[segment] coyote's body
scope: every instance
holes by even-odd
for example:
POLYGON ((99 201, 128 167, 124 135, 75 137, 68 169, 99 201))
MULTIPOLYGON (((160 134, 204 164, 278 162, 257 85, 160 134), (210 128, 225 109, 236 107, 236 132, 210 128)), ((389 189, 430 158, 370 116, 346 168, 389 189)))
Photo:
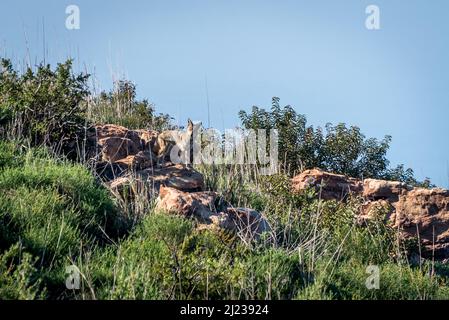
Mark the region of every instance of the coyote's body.
POLYGON ((164 160, 166 156, 170 153, 172 147, 175 145, 178 147, 181 152, 185 152, 190 147, 190 143, 192 135, 201 127, 201 123, 194 125, 192 121, 189 118, 187 129, 186 131, 176 130, 169 130, 161 132, 158 136, 154 147, 154 151, 158 157, 160 159, 164 160))

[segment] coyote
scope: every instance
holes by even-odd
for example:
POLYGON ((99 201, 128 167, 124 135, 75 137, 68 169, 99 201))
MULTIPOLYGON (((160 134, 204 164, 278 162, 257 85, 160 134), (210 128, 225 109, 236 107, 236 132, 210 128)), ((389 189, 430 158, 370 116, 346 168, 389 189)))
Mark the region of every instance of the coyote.
POLYGON ((169 130, 161 132, 158 136, 156 142, 154 146, 154 151, 158 157, 158 160, 164 161, 167 155, 170 155, 170 152, 175 144, 179 149, 182 154, 186 152, 191 145, 191 139, 194 133, 196 134, 199 130, 202 124, 201 123, 194 124, 189 118, 188 120, 187 131, 173 130, 169 130))

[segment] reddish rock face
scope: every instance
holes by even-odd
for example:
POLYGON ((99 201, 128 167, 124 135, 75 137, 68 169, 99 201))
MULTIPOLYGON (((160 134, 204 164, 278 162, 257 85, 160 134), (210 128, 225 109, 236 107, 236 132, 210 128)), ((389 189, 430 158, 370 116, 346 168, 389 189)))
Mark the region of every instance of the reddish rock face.
POLYGON ((135 171, 136 170, 142 170, 153 167, 156 161, 156 156, 150 151, 140 151, 135 155, 130 155, 125 158, 116 161, 116 163, 120 165, 124 168, 126 169, 135 171))
POLYGON ((204 186, 204 178, 199 172, 181 165, 177 165, 175 166, 160 168, 150 168, 143 170, 134 172, 125 174, 120 177, 116 178, 109 183, 110 188, 119 195, 132 198, 138 195, 142 196, 145 194, 149 199, 157 197, 161 188, 164 187, 172 188, 176 190, 188 193, 189 192, 195 192, 203 190, 204 186))
POLYGON ((413 188, 401 182, 370 179, 365 179, 363 182, 346 176, 333 174, 314 169, 305 171, 292 179, 293 192, 300 192, 312 186, 321 192, 321 199, 343 201, 348 194, 365 198, 365 202, 362 206, 359 220, 370 219, 380 213, 386 214, 387 222, 393 227, 400 230, 403 237, 407 238, 414 237, 419 238, 423 246, 423 255, 428 256, 432 255, 438 258, 449 258, 449 191, 442 189, 433 189, 413 188))
POLYGON ((88 144, 91 149, 87 152, 94 162, 97 174, 108 183, 111 190, 117 197, 127 201, 133 201, 138 197, 153 199, 158 196, 157 210, 178 214, 195 219, 202 226, 225 229, 237 233, 246 239, 256 237, 265 231, 269 230, 268 224, 259 213, 250 209, 240 208, 236 209, 220 204, 219 208, 216 203, 220 203, 218 194, 213 192, 203 192, 204 186, 204 180, 203 175, 186 165, 175 165, 167 160, 159 166, 154 150, 159 133, 148 130, 129 130, 125 127, 114 125, 100 125, 89 131, 88 144))
POLYGON ((393 204, 396 210, 395 218, 393 222, 395 227, 400 227, 407 236, 419 237, 424 246, 427 255, 435 255, 436 258, 445 258, 449 256, 449 191, 442 189, 429 189, 415 188, 405 195, 401 196, 397 202, 393 204))
POLYGON ((152 151, 154 148, 159 133, 157 131, 149 130, 143 130, 139 129, 134 131, 137 133, 141 140, 143 144, 143 149, 146 151, 152 151))
POLYGON ((365 179, 363 182, 363 197, 374 200, 383 199, 388 199, 392 201, 396 201, 401 194, 405 194, 411 189, 405 183, 394 181, 390 181, 371 179, 365 179))
POLYGON ((98 140, 98 144, 101 148, 102 161, 115 162, 119 160, 127 157, 130 155, 134 155, 138 153, 141 149, 141 145, 134 141, 127 138, 117 137, 109 137, 98 140))
POLYGON ((159 194, 159 197, 156 209, 160 211, 182 215, 188 217, 194 217, 200 221, 207 224, 211 223, 210 216, 216 213, 215 202, 218 196, 215 192, 199 192, 189 193, 180 191, 174 188, 166 187, 161 186, 159 194))
POLYGON ((138 135, 131 130, 129 130, 126 128, 122 126, 110 124, 105 124, 107 125, 103 125, 95 126, 95 132, 97 140, 100 140, 105 138, 114 137, 127 138, 129 139, 138 138, 138 135))
POLYGON ((361 208, 361 212, 359 218, 358 216, 358 221, 362 223, 367 220, 376 219, 380 217, 380 215, 385 215, 386 222, 390 221, 392 215, 395 211, 395 209, 389 201, 380 199, 382 200, 368 201, 363 204, 361 208))
POLYGON ((359 194, 362 190, 362 183, 358 180, 341 175, 326 172, 317 169, 307 170, 293 178, 292 183, 293 192, 300 192, 310 187, 315 188, 322 200, 329 200, 333 199, 338 200, 342 200, 351 194, 359 194))
MULTIPOLYGON (((136 155, 139 151, 147 152, 151 152, 158 135, 157 131, 147 130, 130 130, 121 126, 108 124, 95 126, 88 134, 88 144, 98 150, 102 156, 100 160, 103 161, 114 162, 126 158, 131 155, 136 155)), ((89 154, 94 154, 96 153, 90 150, 89 154)))
POLYGON ((204 178, 202 174, 191 168, 180 164, 159 168, 150 168, 136 172, 135 174, 152 185, 158 190, 160 186, 172 187, 179 190, 188 192, 201 191, 204 189, 204 178))
POLYGON ((221 228, 239 234, 242 238, 251 239, 259 237, 262 233, 270 230, 268 223, 258 212, 250 209, 229 207, 225 203, 221 202, 221 206, 217 207, 218 194, 214 192, 200 192, 186 193, 173 188, 162 186, 160 190, 156 210, 163 212, 181 215, 195 218, 201 224, 199 228, 221 228))

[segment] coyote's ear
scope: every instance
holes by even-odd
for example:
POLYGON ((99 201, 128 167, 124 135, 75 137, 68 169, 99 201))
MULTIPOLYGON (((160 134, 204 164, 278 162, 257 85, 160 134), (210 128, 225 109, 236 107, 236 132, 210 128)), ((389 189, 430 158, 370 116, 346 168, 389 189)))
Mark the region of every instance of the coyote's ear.
POLYGON ((193 123, 191 119, 188 119, 188 128, 191 129, 193 128, 193 123))

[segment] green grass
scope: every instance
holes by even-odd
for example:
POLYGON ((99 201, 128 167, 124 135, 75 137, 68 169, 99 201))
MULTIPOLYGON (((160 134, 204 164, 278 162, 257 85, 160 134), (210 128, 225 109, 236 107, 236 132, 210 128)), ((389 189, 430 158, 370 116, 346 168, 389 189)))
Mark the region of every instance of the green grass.
MULTIPOLYGON (((31 255, 43 282, 62 290, 64 285, 60 280, 63 275, 61 271, 71 260, 82 252, 94 246, 105 246, 113 239, 122 235, 126 229, 126 219, 120 215, 106 189, 98 185, 91 174, 84 167, 63 161, 53 159, 43 150, 33 150, 29 152, 22 152, 19 159, 13 159, 11 151, 2 157, 6 164, 0 172, 0 249, 7 250, 18 243, 23 251, 31 255)), ((4 144, 3 149, 12 150, 4 144)))
POLYGON ((109 191, 98 183, 87 169, 82 166, 55 158, 43 149, 29 149, 12 142, 2 141, 0 145, 0 299, 270 299, 449 299, 449 269, 446 264, 427 261, 411 264, 408 259, 413 250, 398 240, 395 232, 384 225, 380 218, 366 226, 357 225, 355 217, 361 201, 354 199, 346 203, 318 201, 312 190, 300 195, 290 194, 288 177, 281 175, 261 178, 253 168, 235 168, 231 167, 199 168, 205 175, 208 189, 220 191, 227 200, 237 206, 248 206, 258 210, 268 219, 273 231, 264 235, 259 242, 247 243, 230 233, 197 229, 194 221, 185 218, 156 212, 151 208, 137 219, 128 213, 124 214, 109 191), (75 264, 81 272, 81 287, 78 291, 65 289, 66 267, 75 264), (366 287, 367 269, 371 265, 378 266, 380 271, 379 289, 371 290, 366 287))
POLYGON ((153 214, 148 216, 142 224, 132 235, 117 246, 85 258, 82 271, 93 285, 80 295, 87 295, 93 291, 96 298, 111 299, 237 299, 293 298, 301 281, 301 274, 297 256, 278 249, 258 250, 249 250, 235 239, 224 234, 195 230, 192 223, 181 217, 153 214))

